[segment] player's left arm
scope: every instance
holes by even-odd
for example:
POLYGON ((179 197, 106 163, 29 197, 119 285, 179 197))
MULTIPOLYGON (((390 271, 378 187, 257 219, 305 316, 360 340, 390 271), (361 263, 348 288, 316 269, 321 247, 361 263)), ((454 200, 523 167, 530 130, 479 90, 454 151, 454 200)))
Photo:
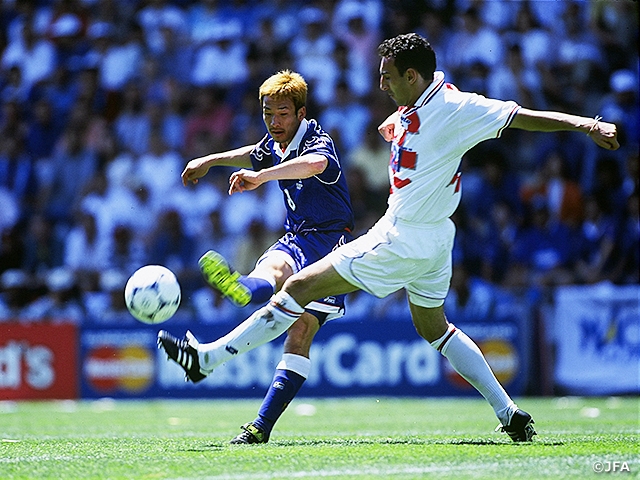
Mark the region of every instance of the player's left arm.
POLYGON ((584 117, 553 111, 542 111, 520 108, 514 117, 509 127, 532 131, 552 132, 555 131, 579 131, 586 134, 600 147, 610 150, 616 150, 620 146, 617 139, 617 128, 615 124, 601 121, 599 117, 593 118, 584 117))
POLYGON ((263 183, 274 180, 293 180, 309 178, 321 174, 327 167, 330 161, 323 155, 310 153, 281 163, 277 165, 257 171, 242 169, 231 174, 230 181, 229 195, 255 189, 263 183))
POLYGON ((394 137, 395 124, 399 116, 399 112, 397 111, 391 114, 386 120, 379 125, 378 130, 379 133, 383 138, 386 142, 391 142, 394 137))

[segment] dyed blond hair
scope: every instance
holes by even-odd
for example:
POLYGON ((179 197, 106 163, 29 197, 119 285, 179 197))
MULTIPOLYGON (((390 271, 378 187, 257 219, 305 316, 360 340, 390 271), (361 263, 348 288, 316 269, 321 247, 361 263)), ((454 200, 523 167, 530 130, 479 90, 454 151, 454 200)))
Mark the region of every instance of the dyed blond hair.
POLYGON ((264 97, 268 96, 276 98, 292 98, 296 112, 302 107, 306 105, 307 95, 307 84, 303 77, 298 73, 287 70, 283 70, 273 75, 263 82, 259 90, 259 97, 261 104, 264 97))

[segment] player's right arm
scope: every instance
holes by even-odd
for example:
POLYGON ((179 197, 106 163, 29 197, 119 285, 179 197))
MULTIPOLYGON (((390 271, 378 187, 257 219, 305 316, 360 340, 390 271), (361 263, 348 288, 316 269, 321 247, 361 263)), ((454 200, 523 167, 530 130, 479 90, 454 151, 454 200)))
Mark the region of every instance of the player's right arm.
POLYGON ((181 175, 183 185, 187 186, 189 182, 197 185, 198 179, 206 175, 211 167, 218 166, 226 166, 242 168, 251 168, 252 166, 250 155, 251 151, 255 148, 255 145, 249 145, 232 150, 218 153, 214 153, 193 159, 188 162, 181 175))
POLYGON ((611 150, 615 150, 619 148, 619 144, 617 138, 617 129, 615 124, 601 121, 600 117, 592 118, 583 117, 554 111, 539 111, 530 109, 520 108, 516 114, 510 126, 512 128, 534 131, 550 132, 557 131, 579 131, 585 133, 600 147, 611 150))

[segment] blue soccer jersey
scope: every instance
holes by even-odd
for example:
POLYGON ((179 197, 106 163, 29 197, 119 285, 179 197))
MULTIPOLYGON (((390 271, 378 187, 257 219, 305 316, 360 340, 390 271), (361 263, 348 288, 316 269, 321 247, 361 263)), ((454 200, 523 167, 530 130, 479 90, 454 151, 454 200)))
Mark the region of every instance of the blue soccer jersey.
POLYGON ((283 193, 287 212, 285 227, 286 232, 302 233, 312 231, 352 231, 354 227, 354 219, 345 177, 341 167, 336 148, 332 138, 320 127, 316 121, 303 119, 299 129, 290 144, 283 152, 268 133, 251 152, 251 160, 254 170, 258 171, 298 157, 304 154, 319 154, 327 158, 329 166, 320 174, 309 178, 296 180, 278 180, 279 186, 283 193))

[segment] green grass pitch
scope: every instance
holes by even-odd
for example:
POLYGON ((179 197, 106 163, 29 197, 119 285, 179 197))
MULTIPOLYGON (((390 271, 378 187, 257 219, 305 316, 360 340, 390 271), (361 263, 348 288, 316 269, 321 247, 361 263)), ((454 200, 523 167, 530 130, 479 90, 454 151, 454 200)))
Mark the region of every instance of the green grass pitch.
POLYGON ((481 399, 400 399, 394 398, 296 399, 280 420, 268 445, 228 445, 229 439, 239 432, 238 426, 254 418, 260 400, 136 401, 0 402, 0 479, 28 478, 75 479, 243 479, 437 479, 590 478, 640 478, 640 400, 636 397, 608 398, 568 398, 548 399, 521 398, 517 403, 535 417, 538 434, 532 444, 513 444, 506 435, 493 432, 497 422, 490 407, 481 399))

